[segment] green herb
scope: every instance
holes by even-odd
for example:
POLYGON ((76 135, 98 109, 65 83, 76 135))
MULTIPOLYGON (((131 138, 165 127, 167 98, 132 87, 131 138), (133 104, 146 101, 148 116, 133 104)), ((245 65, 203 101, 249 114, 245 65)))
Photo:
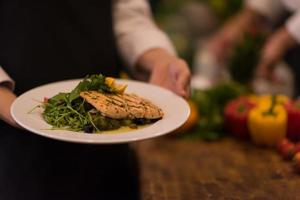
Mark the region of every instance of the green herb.
POLYGON ((71 102, 79 97, 80 92, 85 91, 97 91, 105 93, 116 93, 116 91, 112 88, 105 84, 105 81, 106 77, 100 74, 101 75, 94 75, 88 76, 82 81, 78 84, 76 88, 71 91, 68 96, 68 100, 71 102))
POLYGON ((223 115, 223 109, 226 103, 231 100, 243 94, 246 94, 248 91, 245 87, 237 83, 232 81, 227 81, 229 82, 224 82, 219 84, 212 88, 207 90, 194 90, 192 95, 192 99, 196 104, 199 110, 200 116, 201 116, 194 130, 189 134, 185 134, 184 138, 185 137, 191 139, 198 139, 200 138, 205 140, 209 140, 209 141, 218 139, 223 137, 224 133, 223 126, 224 128, 223 115))
POLYGON ((80 97, 80 93, 84 91, 89 91, 89 90, 102 92, 105 93, 115 93, 114 89, 105 84, 105 79, 106 77, 100 74, 101 75, 93 75, 85 77, 70 93, 60 93, 49 99, 48 102, 43 104, 44 109, 43 116, 46 122, 52 125, 56 129, 63 129, 75 131, 82 131, 87 126, 93 126, 96 132, 101 131, 95 124, 94 115, 91 115, 88 111, 92 108, 84 99, 80 97))
MULTIPOLYGON (((134 127, 136 123, 135 121, 127 119, 125 120, 117 120, 102 116, 100 112, 90 112, 95 108, 80 97, 80 93, 84 91, 97 91, 103 93, 117 93, 114 88, 108 86, 105 82, 106 77, 100 74, 101 75, 94 75, 88 76, 82 81, 69 93, 60 93, 54 96, 40 106, 44 107, 43 117, 47 123, 51 124, 55 130, 59 129, 75 131, 83 131, 91 133, 96 132, 98 133, 105 130, 111 130, 120 128, 121 126, 125 126, 134 127)), ((139 123, 142 124, 146 124, 149 122, 146 120, 139 123)))
POLYGON ((264 34, 260 33, 255 33, 255 31, 251 32, 246 32, 243 36, 243 38, 241 42, 237 44, 229 60, 228 65, 228 66, 232 79, 238 82, 243 84, 247 84, 252 80, 254 71, 258 63, 262 47, 264 43, 266 37, 264 34))

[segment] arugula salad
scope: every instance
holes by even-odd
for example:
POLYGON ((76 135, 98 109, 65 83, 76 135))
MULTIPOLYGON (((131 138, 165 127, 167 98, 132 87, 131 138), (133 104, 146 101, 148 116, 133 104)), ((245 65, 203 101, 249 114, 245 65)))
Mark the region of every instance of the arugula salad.
MULTIPOLYGON (((93 75, 85 77, 70 93, 60 93, 48 99, 46 97, 42 105, 44 109, 42 115, 44 119, 48 124, 52 125, 53 129, 61 129, 89 133, 101 133, 101 131, 112 130, 117 129, 123 126, 127 126, 131 128, 136 128, 140 125, 152 123, 162 118, 162 116, 158 117, 131 117, 134 115, 125 115, 130 117, 116 118, 106 115, 86 100, 81 94, 89 91, 97 92, 105 97, 109 95, 112 97, 116 96, 121 98, 127 86, 125 85, 120 85, 116 84, 114 78, 106 77, 100 74, 101 75, 93 75)), ((120 105, 117 108, 124 110, 124 105, 120 105)), ((110 104, 104 109, 110 109, 112 105, 110 104)), ((140 106, 141 102, 134 106, 140 106)))

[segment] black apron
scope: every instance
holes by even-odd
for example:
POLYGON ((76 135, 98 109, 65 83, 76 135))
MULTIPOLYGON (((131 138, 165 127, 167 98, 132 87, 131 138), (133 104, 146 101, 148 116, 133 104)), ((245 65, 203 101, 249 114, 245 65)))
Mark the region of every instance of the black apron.
MULTIPOLYGON (((111 0, 26 0, 0 0, 0 64, 16 82, 16 93, 20 94, 39 85, 55 81, 68 79, 81 78, 88 74, 102 73, 108 76, 118 76, 119 69, 116 65, 116 51, 112 27, 112 14, 111 0)), ((0 121, 0 200, 11 200, 82 199, 138 199, 136 162, 133 154, 127 145, 89 145, 66 143, 45 138, 25 131, 17 130, 0 121)))

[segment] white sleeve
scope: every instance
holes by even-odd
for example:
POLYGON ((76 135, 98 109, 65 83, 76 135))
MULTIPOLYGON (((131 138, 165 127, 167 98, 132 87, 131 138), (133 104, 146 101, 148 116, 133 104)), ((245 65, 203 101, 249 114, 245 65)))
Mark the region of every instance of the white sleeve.
POLYGON ((173 46, 166 34, 161 31, 156 25, 153 20, 150 8, 147 0, 113 0, 113 8, 114 30, 119 51, 125 62, 131 67, 135 65, 139 57, 146 51, 155 48, 162 48, 168 51, 172 54, 176 54, 173 46))
POLYGON ((246 0, 245 2, 245 6, 256 11, 265 17, 272 21, 276 21, 280 16, 285 9, 284 10, 284 5, 279 1, 281 0, 246 0))
POLYGON ((15 86, 15 83, 14 82, 4 70, 0 65, 0 85, 2 85, 2 84, 8 87, 9 89, 13 90, 15 86))
POLYGON ((287 29, 294 39, 300 44, 300 11, 299 11, 295 13, 294 14, 294 15, 290 17, 287 21, 285 25, 287 29))

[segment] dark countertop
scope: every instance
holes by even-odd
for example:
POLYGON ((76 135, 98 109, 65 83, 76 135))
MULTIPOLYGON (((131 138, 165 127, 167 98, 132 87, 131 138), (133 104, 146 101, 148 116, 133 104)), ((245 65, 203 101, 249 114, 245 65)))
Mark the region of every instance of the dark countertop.
POLYGON ((293 171, 292 162, 283 161, 276 151, 269 149, 259 148, 249 143, 237 141, 231 138, 227 138, 216 142, 191 141, 185 140, 164 138, 160 139, 155 139, 137 143, 133 146, 136 150, 138 158, 140 170, 140 186, 142 200, 185 200, 226 199, 231 200, 240 199, 267 200, 282 199, 286 200, 293 199, 300 199, 300 176, 293 171))

